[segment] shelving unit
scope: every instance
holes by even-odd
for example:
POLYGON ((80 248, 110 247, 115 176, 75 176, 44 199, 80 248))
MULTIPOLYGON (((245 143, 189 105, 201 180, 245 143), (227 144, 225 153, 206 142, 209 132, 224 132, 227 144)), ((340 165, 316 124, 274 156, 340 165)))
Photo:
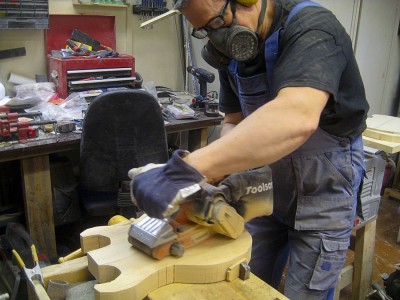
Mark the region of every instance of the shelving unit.
POLYGON ((49 10, 48 5, 48 0, 5 0, 0 2, 0 29, 48 29, 49 22, 48 21, 49 10))
POLYGON ((126 0, 72 0, 74 6, 75 5, 95 6, 108 6, 125 8, 129 5, 128 4, 126 0))

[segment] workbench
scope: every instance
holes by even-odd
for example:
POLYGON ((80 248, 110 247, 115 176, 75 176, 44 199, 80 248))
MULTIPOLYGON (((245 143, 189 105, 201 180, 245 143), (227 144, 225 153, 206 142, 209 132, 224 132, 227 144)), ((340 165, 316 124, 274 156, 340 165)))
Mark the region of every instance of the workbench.
MULTIPOLYGON (((167 299, 171 300, 194 299, 223 300, 246 300, 250 299, 255 300, 263 300, 267 299, 282 300, 287 300, 289 299, 253 274, 251 273, 249 279, 244 281, 238 278, 230 282, 226 281, 208 284, 190 284, 174 283, 160 288, 150 293, 145 299, 148 300, 158 300, 167 299)), ((43 269, 46 285, 50 279, 55 280, 65 280, 65 278, 77 278, 74 280, 93 280, 87 269, 87 258, 83 257, 71 261, 68 266, 58 265, 54 265, 43 269), (71 268, 79 268, 78 273, 71 272, 71 268), (57 270, 60 270, 61 274, 57 274, 57 270), (65 273, 66 277, 62 275, 65 273)))
MULTIPOLYGON (((382 140, 376 139, 370 137, 364 136, 363 139, 365 145, 378 149, 385 152, 389 154, 395 154, 400 152, 400 142, 390 142, 382 140)), ((384 197, 392 197, 400 201, 400 155, 397 162, 397 166, 394 179, 392 188, 386 188, 384 192, 384 197)))
MULTIPOLYGON (((84 283, 92 282, 88 289, 92 289, 97 299, 141 299, 145 297, 152 300, 165 299, 274 299, 283 300, 287 298, 251 273, 246 281, 239 278, 239 262, 249 261, 251 248, 251 238, 248 232, 244 232, 241 236, 234 240, 218 235, 213 236, 192 247, 186 249, 182 257, 167 256, 160 260, 156 260, 144 253, 131 246, 127 240, 129 225, 139 220, 132 219, 113 225, 89 228, 81 233, 81 253, 87 255, 46 267, 42 269, 46 290, 48 290, 49 282, 63 282, 74 286, 78 283, 84 283)), ((86 290, 85 286, 78 291, 86 290)))
POLYGON ((354 261, 350 264, 345 266, 342 270, 339 276, 337 285, 335 291, 334 300, 340 300, 340 291, 347 286, 351 284, 352 286, 352 299, 357 300, 364 300, 370 289, 372 281, 373 267, 374 263, 375 247, 376 221, 376 216, 367 221, 361 223, 354 227, 351 238, 350 248, 354 253, 354 261))
MULTIPOLYGON (((364 136, 363 139, 365 145, 378 149, 390 154, 394 154, 400 152, 400 143, 396 142, 389 142, 364 136)), ((395 199, 400 200, 400 155, 399 155, 395 172, 392 188, 385 188, 384 193, 384 198, 391 197, 395 199)), ((400 227, 399 229, 397 239, 397 243, 400 243, 400 227)))
MULTIPOLYGON (((30 141, 24 144, 17 143, 7 146, 0 147, 0 162, 19 160, 23 187, 23 198, 25 209, 25 216, 27 228, 32 238, 42 250, 49 256, 50 260, 57 259, 55 229, 53 216, 52 193, 49 157, 50 154, 65 152, 73 150, 79 151, 81 133, 65 133, 49 138, 40 140, 30 141)), ((188 136, 188 150, 191 151, 207 145, 208 128, 220 125, 223 119, 223 116, 213 117, 207 117, 203 115, 197 119, 171 120, 165 127, 167 134, 181 132, 187 132, 188 136)))
MULTIPOLYGON (((367 128, 363 135, 363 139, 364 145, 372 147, 380 150, 385 152, 389 154, 395 154, 400 152, 400 118, 390 116, 382 115, 373 115, 372 118, 367 118, 367 128)), ((386 188, 384 192, 384 197, 392 197, 396 199, 400 200, 400 156, 399 158, 396 170, 393 184, 393 188, 386 188)))

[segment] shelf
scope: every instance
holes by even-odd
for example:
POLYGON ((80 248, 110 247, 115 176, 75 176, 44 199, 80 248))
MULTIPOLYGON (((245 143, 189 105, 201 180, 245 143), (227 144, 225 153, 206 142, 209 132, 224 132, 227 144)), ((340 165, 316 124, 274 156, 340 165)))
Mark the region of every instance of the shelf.
POLYGON ((14 0, 12 1, 0 1, 0 29, 48 29, 48 0, 14 0))
POLYGON ((117 7, 124 8, 128 7, 128 4, 122 4, 119 2, 125 2, 123 1, 104 0, 101 0, 94 2, 90 0, 72 0, 73 4, 73 5, 92 6, 98 6, 113 7, 117 7))

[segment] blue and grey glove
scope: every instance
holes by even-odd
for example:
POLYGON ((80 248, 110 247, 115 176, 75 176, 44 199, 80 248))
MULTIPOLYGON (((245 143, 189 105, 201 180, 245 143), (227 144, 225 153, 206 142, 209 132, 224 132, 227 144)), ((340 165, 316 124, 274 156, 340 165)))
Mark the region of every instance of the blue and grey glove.
POLYGON ((256 217, 272 215, 273 209, 273 195, 272 172, 269 166, 264 166, 264 167, 248 171, 232 174, 220 182, 219 187, 223 193, 228 203, 235 208, 238 213, 242 216, 245 222, 246 222, 256 217))
POLYGON ((193 167, 186 163, 183 159, 189 152, 181 150, 176 150, 166 164, 150 164, 143 167, 131 169, 127 174, 131 179, 131 197, 134 204, 151 217, 160 218, 168 217, 179 209, 179 204, 192 195, 200 190, 200 185, 206 182, 206 177, 193 167))

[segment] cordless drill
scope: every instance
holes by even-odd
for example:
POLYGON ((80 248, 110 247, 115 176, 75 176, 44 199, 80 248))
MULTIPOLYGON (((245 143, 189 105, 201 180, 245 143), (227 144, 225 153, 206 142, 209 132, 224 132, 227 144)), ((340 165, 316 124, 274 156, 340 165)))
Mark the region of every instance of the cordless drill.
POLYGON ((215 79, 215 75, 212 73, 204 69, 190 66, 187 66, 187 71, 198 79, 200 87, 200 95, 195 97, 193 100, 192 107, 197 108, 205 108, 205 100, 207 100, 208 99, 207 94, 207 88, 206 84, 208 83, 212 83, 215 79))

